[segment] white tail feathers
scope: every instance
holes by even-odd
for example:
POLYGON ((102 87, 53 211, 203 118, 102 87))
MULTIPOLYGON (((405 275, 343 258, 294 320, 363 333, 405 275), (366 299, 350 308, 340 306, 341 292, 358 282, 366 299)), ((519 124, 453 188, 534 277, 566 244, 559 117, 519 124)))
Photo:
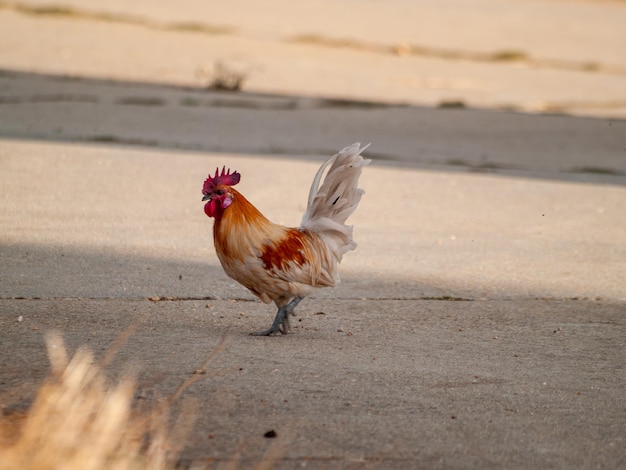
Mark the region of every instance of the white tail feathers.
POLYGON ((369 145, 361 147, 359 142, 345 148, 325 162, 318 171, 313 181, 309 195, 307 208, 301 222, 301 228, 313 231, 320 235, 335 258, 337 262, 341 261, 343 254, 356 248, 356 244, 352 238, 353 227, 344 224, 348 217, 355 211, 364 192, 358 185, 358 180, 362 170, 370 161, 363 158, 361 154, 369 145), (330 166, 321 186, 320 182, 325 171, 330 166))

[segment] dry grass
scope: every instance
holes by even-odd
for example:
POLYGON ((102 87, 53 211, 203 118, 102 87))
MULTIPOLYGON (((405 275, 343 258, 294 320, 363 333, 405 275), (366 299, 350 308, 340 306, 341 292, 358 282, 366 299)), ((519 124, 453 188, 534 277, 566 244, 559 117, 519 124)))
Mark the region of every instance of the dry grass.
POLYGON ((214 63, 212 68, 199 68, 196 72, 196 77, 208 80, 207 89, 218 91, 223 91, 236 92, 241 90, 245 81, 248 77, 249 72, 241 68, 231 64, 227 64, 219 60, 214 63))
POLYGON ((50 333, 47 337, 48 352, 52 370, 51 374, 41 387, 33 404, 23 419, 12 420, 2 417, 0 423, 0 434, 6 436, 0 443, 0 461, 4 470, 31 469, 35 470, 56 469, 80 470, 113 469, 119 470, 134 469, 157 469, 173 468, 179 449, 171 435, 182 434, 176 429, 168 429, 168 408, 167 404, 142 413, 132 409, 135 384, 134 379, 126 378, 113 385, 108 383, 100 365, 94 364, 93 354, 86 349, 79 349, 70 360, 60 335, 50 333))
MULTIPOLYGON (((225 335, 202 364, 168 397, 160 401, 151 409, 138 409, 133 405, 136 388, 134 379, 127 377, 112 385, 107 379, 104 370, 119 349, 136 329, 137 323, 119 336, 99 363, 95 363, 93 355, 87 348, 80 348, 70 360, 61 336, 55 333, 48 334, 46 340, 51 367, 50 375, 41 386, 30 409, 25 413, 0 414, 0 469, 5 470, 160 470, 178 468, 179 458, 194 424, 198 408, 195 402, 188 400, 180 401, 181 411, 173 425, 169 424, 171 406, 190 385, 212 375, 207 370, 208 365, 223 351, 228 342, 225 335)), ((287 441, 283 438, 274 441, 253 468, 260 469, 272 468, 281 459, 287 441)), ((202 462, 188 462, 189 468, 200 469, 215 464, 220 468, 241 468, 241 455, 245 447, 244 439, 229 459, 220 463, 205 457, 202 462)))
POLYGON ((348 38, 337 38, 324 36, 316 34, 301 34, 286 39, 287 42, 330 48, 343 48, 383 54, 391 54, 402 57, 418 56, 450 60, 459 60, 477 62, 501 64, 524 64, 529 66, 565 70, 573 70, 587 72, 607 72, 622 75, 626 74, 626 69, 617 65, 603 64, 593 61, 576 61, 533 57, 524 51, 515 49, 500 49, 492 52, 484 51, 460 50, 406 43, 406 42, 390 45, 375 43, 348 38))
POLYGON ((176 32, 184 32, 211 35, 233 34, 235 29, 226 25, 216 25, 194 22, 176 22, 172 23, 155 21, 146 17, 101 11, 95 11, 67 6, 62 4, 32 5, 28 3, 0 1, 0 9, 10 9, 25 15, 52 18, 98 21, 144 27, 152 29, 176 32))

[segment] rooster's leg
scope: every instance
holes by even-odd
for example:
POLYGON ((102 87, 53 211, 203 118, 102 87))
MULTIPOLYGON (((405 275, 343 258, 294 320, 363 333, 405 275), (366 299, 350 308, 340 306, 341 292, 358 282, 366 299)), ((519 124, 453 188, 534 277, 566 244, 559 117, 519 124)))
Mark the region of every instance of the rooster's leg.
POLYGON ((302 299, 301 297, 294 297, 288 304, 279 308, 271 327, 267 330, 249 333, 254 336, 270 336, 276 334, 278 331, 285 335, 290 329, 289 316, 297 305, 302 299))
POLYGON ((284 317, 282 321, 282 328, 280 328, 281 334, 285 334, 291 331, 289 317, 291 315, 296 315, 293 311, 298 304, 302 299, 302 297, 294 297, 289 304, 285 307, 286 311, 284 317))

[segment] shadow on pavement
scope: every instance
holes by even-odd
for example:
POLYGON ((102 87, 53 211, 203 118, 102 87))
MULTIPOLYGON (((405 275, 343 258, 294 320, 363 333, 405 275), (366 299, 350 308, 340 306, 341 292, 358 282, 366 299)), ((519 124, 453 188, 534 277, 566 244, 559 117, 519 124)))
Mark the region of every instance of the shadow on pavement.
MULTIPOLYGON (((246 289, 227 276, 213 255, 196 261, 161 257, 130 250, 122 251, 112 247, 92 248, 55 245, 17 244, 2 243, 0 247, 0 280, 0 299, 93 299, 98 299, 220 300, 246 301, 258 303, 269 318, 274 314, 274 305, 264 305, 246 289)), ((514 277, 495 279, 464 278, 453 272, 442 272, 435 278, 431 272, 412 272, 411 276, 370 271, 355 270, 347 258, 340 267, 341 283, 334 288, 319 289, 300 306, 298 310, 315 310, 316 301, 349 300, 431 300, 454 301, 560 299, 579 300, 596 300, 596 297, 585 297, 589 293, 536 283, 528 286, 514 277)))
POLYGON ((221 92, 173 85, 105 80, 0 70, 0 136, 6 138, 98 143, 104 145, 128 145, 212 152, 222 152, 312 158, 328 155, 355 141, 374 143, 368 153, 378 164, 404 165, 416 168, 466 172, 483 172, 602 184, 624 185, 626 181, 626 163, 623 136, 626 132, 626 120, 587 118, 562 115, 532 115, 506 111, 472 109, 461 107, 436 109, 405 105, 300 96, 221 92))

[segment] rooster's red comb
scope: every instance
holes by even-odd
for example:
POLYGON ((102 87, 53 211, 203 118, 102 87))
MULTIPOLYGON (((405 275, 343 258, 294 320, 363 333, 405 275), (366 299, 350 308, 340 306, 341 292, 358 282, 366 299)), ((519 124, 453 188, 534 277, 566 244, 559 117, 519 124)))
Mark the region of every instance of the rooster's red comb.
POLYGON ((214 188, 220 185, 224 185, 233 186, 237 184, 240 180, 240 174, 235 171, 232 174, 230 171, 230 167, 227 171, 224 165, 220 174, 219 167, 217 168, 214 176, 208 175, 208 178, 204 181, 203 192, 204 193, 212 192, 214 188))

